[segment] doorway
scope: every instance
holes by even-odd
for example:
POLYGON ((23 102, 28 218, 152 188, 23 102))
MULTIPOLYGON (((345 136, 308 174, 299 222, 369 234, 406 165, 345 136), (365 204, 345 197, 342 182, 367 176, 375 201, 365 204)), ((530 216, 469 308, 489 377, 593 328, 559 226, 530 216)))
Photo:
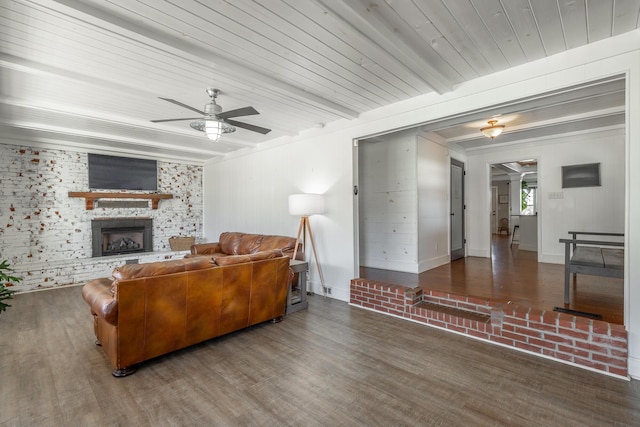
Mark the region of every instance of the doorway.
MULTIPOLYGON (((538 202, 537 198, 538 174, 538 159, 531 158, 490 164, 491 173, 490 188, 492 199, 492 222, 490 231, 493 239, 507 237, 511 242, 510 247, 515 249, 538 252, 538 202), (499 225, 496 231, 494 224, 497 221, 499 225)), ((492 246, 491 254, 492 258, 496 256, 492 246)))
POLYGON ((502 218, 498 214, 498 187, 492 184, 491 191, 491 210, 492 214, 491 221, 491 230, 492 234, 497 234, 501 231, 499 228, 499 218, 502 218))
MULTIPOLYGON (((519 100, 505 106, 499 105, 480 111, 473 111, 465 116, 448 117, 421 125, 420 131, 440 141, 455 156, 460 152, 472 179, 466 181, 466 195, 469 199, 469 216, 461 215, 469 223, 461 225, 468 230, 469 243, 459 240, 459 245, 454 244, 454 229, 450 214, 455 214, 452 205, 440 224, 440 236, 450 240, 449 255, 453 261, 455 246, 464 247, 469 257, 457 262, 471 260, 480 257, 495 261, 492 245, 492 226, 490 194, 493 184, 489 175, 489 165, 503 166, 507 163, 519 163, 531 156, 540 160, 539 171, 544 167, 544 177, 540 177, 541 190, 535 197, 534 206, 528 219, 534 219, 537 231, 534 235, 537 240, 533 250, 520 252, 517 256, 533 258, 546 269, 548 263, 562 265, 564 255, 557 252, 558 239, 567 237, 566 231, 576 227, 594 229, 608 228, 618 230, 625 230, 625 177, 628 173, 622 148, 628 147, 628 138, 625 134, 625 100, 627 92, 624 76, 613 76, 601 81, 547 93, 531 99, 519 100), (605 162, 610 179, 601 187, 564 190, 561 186, 561 166, 599 161, 605 162), (496 141, 487 138, 476 131, 483 124, 480 115, 491 118, 495 114, 501 114, 502 120, 509 124, 508 130, 496 141), (565 123, 562 119, 567 112, 590 111, 588 107, 601 102, 609 108, 617 108, 616 113, 606 115, 607 120, 595 114, 579 121, 571 120, 565 123), (616 189, 604 191, 604 187, 616 189), (521 159, 508 162, 504 160, 521 159)), ((505 244, 505 255, 512 256, 524 249, 521 242, 510 247, 514 226, 519 219, 522 207, 520 175, 513 190, 499 191, 496 212, 499 219, 506 216, 509 221, 509 235, 503 232, 501 238, 505 244)), ((446 170, 448 165, 453 178, 456 170, 449 159, 441 166, 446 170)), ((504 185, 513 185, 510 177, 506 173, 504 185)), ((453 193, 448 196, 448 204, 453 203, 453 193)), ((381 251, 391 247, 387 245, 380 245, 381 251)), ((627 293, 629 284, 625 283, 624 288, 627 293)), ((447 200, 443 197, 428 200, 447 200)))
POLYGON ((450 235, 451 261, 465 257, 465 242, 466 244, 464 229, 465 224, 464 221, 465 206, 464 201, 464 178, 465 172, 463 163, 455 159, 451 159, 450 174, 450 235))

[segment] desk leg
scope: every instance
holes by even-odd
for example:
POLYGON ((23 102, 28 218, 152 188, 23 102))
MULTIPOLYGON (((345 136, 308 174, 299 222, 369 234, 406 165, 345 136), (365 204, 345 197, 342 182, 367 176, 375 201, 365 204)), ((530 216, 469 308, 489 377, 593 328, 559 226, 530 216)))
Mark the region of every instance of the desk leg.
POLYGON ((570 265, 571 261, 570 256, 570 245, 567 243, 565 243, 565 263, 564 286, 564 304, 570 304, 570 265))

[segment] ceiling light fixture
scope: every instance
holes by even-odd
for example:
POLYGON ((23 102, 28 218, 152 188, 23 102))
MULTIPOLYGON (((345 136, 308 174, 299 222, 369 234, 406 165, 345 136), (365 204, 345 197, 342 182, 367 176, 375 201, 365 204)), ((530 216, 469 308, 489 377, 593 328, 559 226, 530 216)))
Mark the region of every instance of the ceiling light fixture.
POLYGON ((206 136, 213 142, 217 142, 221 137, 224 134, 235 132, 236 128, 229 124, 214 117, 205 117, 205 121, 201 120, 195 121, 190 124, 191 127, 197 130, 205 132, 206 136))
POLYGON ((482 134, 489 138, 493 139, 498 136, 502 133, 505 127, 504 125, 495 125, 499 122, 496 120, 489 120, 488 122, 489 126, 481 128, 480 130, 482 134))

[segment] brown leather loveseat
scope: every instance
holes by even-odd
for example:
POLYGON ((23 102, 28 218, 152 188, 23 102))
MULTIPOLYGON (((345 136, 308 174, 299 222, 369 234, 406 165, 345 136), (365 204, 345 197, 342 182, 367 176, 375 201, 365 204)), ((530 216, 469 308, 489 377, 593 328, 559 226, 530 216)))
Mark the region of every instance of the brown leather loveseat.
POLYGON ((211 257, 200 256, 178 260, 141 264, 129 264, 116 268, 113 273, 114 280, 105 278, 92 280, 83 286, 82 295, 91 308, 97 344, 101 345, 113 367, 113 376, 125 376, 134 372, 140 362, 268 320, 280 321, 285 313, 290 276, 289 259, 278 250, 267 250, 245 255, 233 255, 214 263, 211 257))
MULTIPOLYGON (((270 235, 254 234, 250 234, 238 232, 222 232, 219 237, 219 242, 211 243, 196 244, 191 246, 191 256, 198 255, 210 255, 214 260, 231 255, 246 255, 268 250, 279 250, 290 258, 293 258, 297 240, 292 237, 270 235)), ((302 260, 304 256, 300 248, 298 248, 297 259, 302 260)))
MULTIPOLYGON (((232 255, 248 255, 270 250, 279 250, 285 255, 292 259, 294 255, 297 239, 292 237, 274 235, 252 234, 237 232, 224 232, 220 234, 218 242, 212 243, 195 244, 190 247, 191 253, 185 257, 192 257, 206 255, 210 257, 214 262, 221 263, 225 262, 222 258, 232 255)), ((291 288, 294 289, 298 287, 298 272, 291 277, 291 288)), ((298 250, 296 256, 296 260, 304 260, 304 254, 300 243, 298 243, 298 250)))

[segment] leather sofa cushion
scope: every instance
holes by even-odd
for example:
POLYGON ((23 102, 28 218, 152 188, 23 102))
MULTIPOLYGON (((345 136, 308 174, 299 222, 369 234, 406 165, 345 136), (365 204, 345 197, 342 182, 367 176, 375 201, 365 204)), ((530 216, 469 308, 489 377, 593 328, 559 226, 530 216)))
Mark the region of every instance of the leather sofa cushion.
POLYGON ((218 242, 214 243, 206 243, 196 244, 191 246, 191 254, 196 255, 211 255, 218 254, 222 252, 220 246, 218 242))
MULTIPOLYGON (((231 232, 224 232, 220 234, 219 240, 220 248, 221 252, 231 255, 238 255, 251 253, 247 250, 246 252, 243 251, 244 247, 241 249, 241 244, 243 237, 247 235, 243 233, 231 232)), ((245 247, 250 246, 255 242, 255 239, 245 238, 244 243, 245 247)), ((248 235, 249 236, 254 236, 258 237, 258 235, 248 235)))
POLYGON ((274 258, 278 256, 282 256, 282 252, 279 250, 270 250, 268 251, 262 251, 251 254, 245 255, 232 255, 212 256, 211 258, 216 265, 221 266, 229 265, 248 262, 269 259, 274 258))
POLYGON ((213 261, 219 266, 223 266, 242 263, 246 263, 251 261, 249 255, 230 255, 214 258, 213 261))
POLYGON ((204 252, 196 251, 198 252, 194 254, 194 253, 187 254, 183 257, 186 258, 202 257, 206 257, 209 259, 214 259, 218 257, 228 256, 229 255, 224 253, 218 252, 212 252, 210 253, 206 251, 204 252))
POLYGON ((224 253, 231 255, 239 255, 250 254, 262 251, 274 249, 278 249, 284 252, 294 250, 296 243, 296 239, 284 236, 275 236, 256 234, 250 234, 235 232, 224 232, 220 234, 219 243, 219 250, 224 253))
POLYGON ((291 251, 295 250, 296 239, 291 237, 279 236, 266 236, 261 242, 259 250, 261 251, 277 249, 281 250, 282 252, 291 251))
POLYGON ((128 264, 114 268, 112 275, 117 280, 122 280, 162 275, 194 270, 209 268, 214 265, 209 257, 191 257, 193 258, 139 264, 128 264))

